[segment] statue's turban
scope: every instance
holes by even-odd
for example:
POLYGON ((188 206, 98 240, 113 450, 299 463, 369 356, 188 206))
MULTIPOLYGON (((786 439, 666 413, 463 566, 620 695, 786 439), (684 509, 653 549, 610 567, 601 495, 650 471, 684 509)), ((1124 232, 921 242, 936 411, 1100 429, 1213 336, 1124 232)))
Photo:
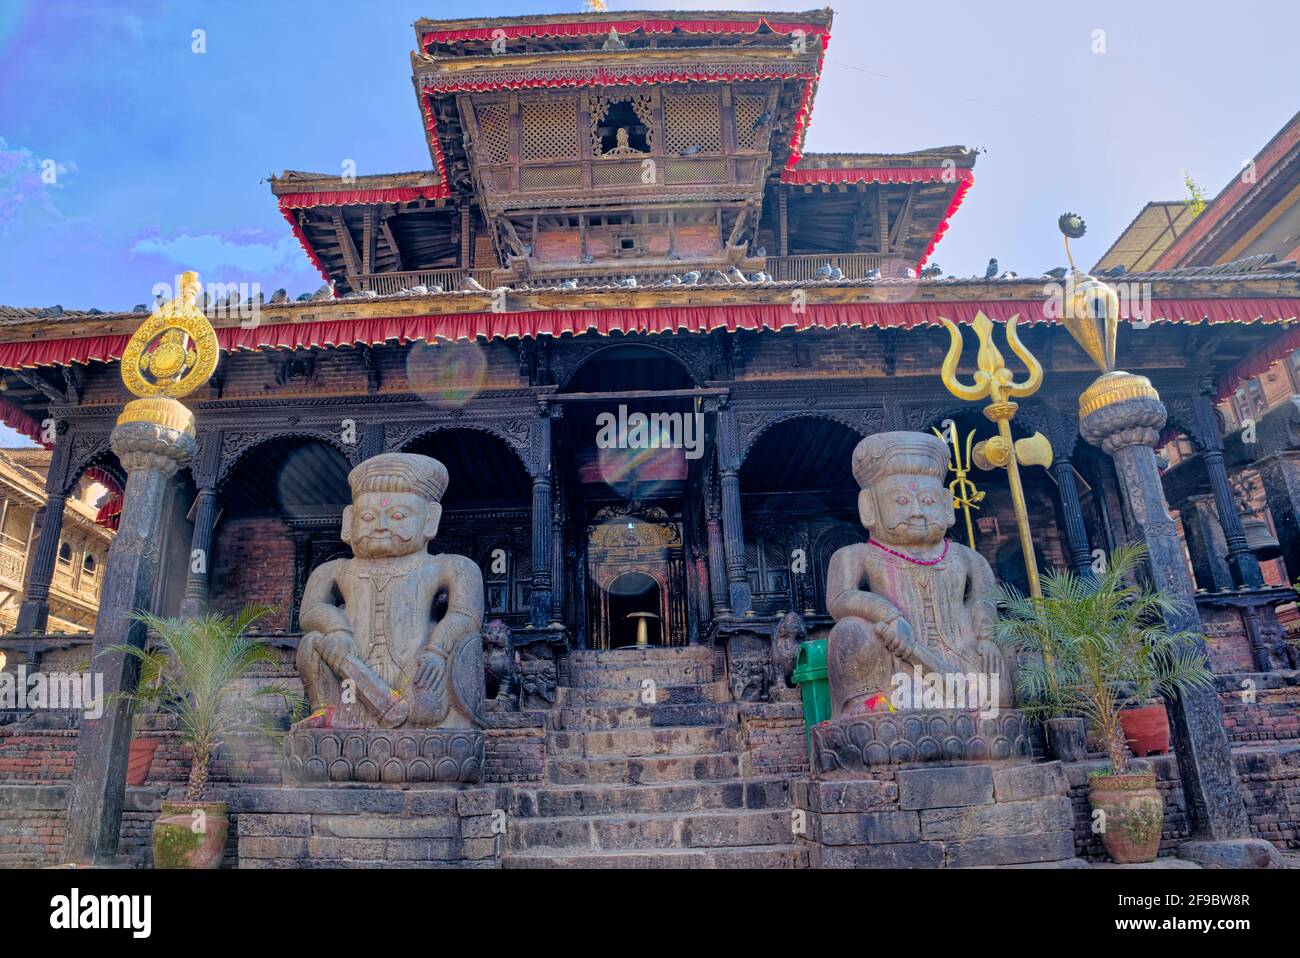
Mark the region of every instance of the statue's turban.
POLYGON ((942 480, 949 470, 949 454, 947 445, 939 437, 926 433, 901 431, 874 434, 861 441, 854 451, 852 465, 854 475, 861 488, 867 489, 884 478, 895 475, 927 475, 942 480))
POLYGON ((412 493, 435 502, 440 500, 446 489, 449 477, 446 467, 437 460, 427 456, 412 454, 393 453, 374 456, 354 468, 347 476, 353 497, 367 493, 412 493))

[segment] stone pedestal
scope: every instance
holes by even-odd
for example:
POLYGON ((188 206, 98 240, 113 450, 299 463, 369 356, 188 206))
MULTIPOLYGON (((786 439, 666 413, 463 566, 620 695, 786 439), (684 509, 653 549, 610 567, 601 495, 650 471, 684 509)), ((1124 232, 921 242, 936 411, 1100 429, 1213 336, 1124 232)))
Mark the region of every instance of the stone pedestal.
POLYGON ((295 728, 286 735, 284 746, 284 771, 287 780, 298 783, 352 782, 401 784, 406 783, 473 783, 480 780, 484 764, 485 733, 479 729, 341 729, 295 728))
POLYGON ((262 787, 239 789, 233 804, 237 814, 239 868, 498 868, 509 800, 504 788, 333 786, 324 788, 262 787))
MULTIPOLYGON (((146 626, 130 618, 134 612, 149 607, 159 561, 162 512, 168 486, 180 466, 190 461, 197 449, 190 416, 190 430, 144 421, 120 421, 111 436, 111 446, 128 473, 119 528, 110 548, 104 574, 98 618, 90 659, 92 669, 103 673, 106 702, 101 719, 83 720, 63 860, 83 864, 110 864, 116 859, 131 727, 130 704, 110 696, 133 687, 138 673, 137 659, 119 654, 101 655, 108 646, 124 644, 143 645, 146 626)), ((189 413, 171 400, 139 400, 143 403, 171 403, 188 417, 189 413)))
POLYGON ((869 777, 801 780, 795 783, 794 803, 806 816, 799 843, 808 846, 813 868, 949 868, 1040 865, 1058 867, 1087 867, 1075 858, 1072 808, 1061 762, 1038 764, 1008 762, 998 763, 880 767, 869 777))
POLYGON ((825 779, 861 775, 876 767, 918 762, 927 762, 1028 760, 1031 754, 1027 719, 1019 711, 1003 709, 993 716, 982 718, 979 712, 962 710, 915 710, 854 716, 823 722, 812 730, 812 748, 815 761, 814 774, 825 779))

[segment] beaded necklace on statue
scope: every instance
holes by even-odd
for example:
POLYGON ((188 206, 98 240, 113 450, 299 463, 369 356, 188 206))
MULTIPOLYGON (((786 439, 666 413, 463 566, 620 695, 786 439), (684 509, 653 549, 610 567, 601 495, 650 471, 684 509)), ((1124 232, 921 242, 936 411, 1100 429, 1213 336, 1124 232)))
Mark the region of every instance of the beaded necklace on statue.
POLYGON ((868 539, 868 544, 876 547, 888 554, 914 565, 928 567, 937 565, 945 559, 949 550, 950 542, 946 537, 943 541, 943 550, 937 558, 930 560, 923 560, 917 559, 892 549, 872 539, 868 539))

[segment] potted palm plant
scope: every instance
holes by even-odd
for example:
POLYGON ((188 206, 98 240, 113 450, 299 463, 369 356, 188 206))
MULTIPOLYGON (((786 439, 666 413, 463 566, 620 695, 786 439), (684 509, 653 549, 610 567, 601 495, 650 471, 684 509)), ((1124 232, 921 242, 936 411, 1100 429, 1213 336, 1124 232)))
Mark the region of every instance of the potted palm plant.
POLYGON ((140 663, 140 679, 136 691, 119 695, 134 706, 157 702, 176 719, 181 744, 189 747, 192 758, 183 802, 164 802, 153 831, 154 867, 159 868, 219 868, 227 839, 229 807, 225 802, 206 801, 211 764, 219 748, 236 737, 253 734, 275 735, 279 732, 274 711, 258 707, 259 700, 280 697, 295 715, 303 710, 302 696, 292 688, 273 682, 250 690, 239 686, 239 680, 249 677, 257 665, 277 663, 274 649, 261 639, 247 634, 252 625, 273 611, 269 606, 250 604, 236 615, 210 613, 194 618, 162 618, 145 612, 135 615, 153 634, 145 647, 114 645, 104 651, 134 656, 140 663))
POLYGON ((1143 544, 1116 549, 1103 571, 1087 578, 1068 571, 1044 575, 1042 599, 1028 598, 1013 588, 1003 587, 998 598, 1003 611, 994 629, 998 641, 1023 655, 1017 682, 1023 709, 1032 714, 1058 708, 1084 717, 1107 753, 1108 767, 1090 775, 1089 801, 1100 824, 1103 843, 1111 859, 1121 863, 1151 861, 1158 852, 1164 809, 1152 772, 1131 767, 1121 715, 1133 695, 1173 699, 1189 688, 1211 686, 1214 678, 1207 659, 1187 631, 1169 632, 1164 621, 1179 605, 1160 591, 1132 583, 1146 554, 1143 544))

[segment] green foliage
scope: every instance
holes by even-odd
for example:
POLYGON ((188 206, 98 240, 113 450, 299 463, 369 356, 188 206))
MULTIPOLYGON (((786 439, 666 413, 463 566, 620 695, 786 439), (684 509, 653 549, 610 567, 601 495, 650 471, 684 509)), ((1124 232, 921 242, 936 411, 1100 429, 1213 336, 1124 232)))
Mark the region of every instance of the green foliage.
POLYGON ((140 677, 134 692, 116 694, 113 698, 129 701, 136 710, 146 706, 160 707, 175 717, 182 743, 191 747, 193 758, 186 798, 191 801, 201 800, 211 761, 217 750, 233 738, 254 733, 274 737, 281 733, 275 722, 275 712, 257 707, 260 700, 279 697, 296 717, 305 711, 305 700, 294 688, 278 683, 262 684, 251 690, 238 686, 259 664, 277 665, 275 650, 259 638, 248 636, 248 629, 274 609, 252 603, 235 615, 211 613, 195 618, 163 618, 144 612, 133 616, 153 632, 152 640, 144 649, 131 645, 111 645, 100 654, 125 654, 139 660, 140 677))
POLYGON ((1205 191, 1192 177, 1189 171, 1184 170, 1184 182, 1189 194, 1187 204, 1194 218, 1200 215, 1205 209, 1207 204, 1205 191))
POLYGON ((1027 597, 1013 587, 1002 586, 998 598, 1002 613, 995 627, 995 640, 1020 656, 1017 683, 1021 708, 1038 719, 1072 715, 1083 716, 1107 748, 1113 772, 1123 775, 1128 763, 1118 714, 1132 697, 1142 704, 1156 695, 1173 700, 1185 689, 1212 686, 1213 674, 1191 631, 1169 632, 1164 622, 1179 604, 1159 591, 1131 584, 1147 552, 1140 544, 1118 549, 1109 557, 1106 571, 1091 577, 1067 572, 1050 572, 1043 577, 1043 598, 1027 597))

